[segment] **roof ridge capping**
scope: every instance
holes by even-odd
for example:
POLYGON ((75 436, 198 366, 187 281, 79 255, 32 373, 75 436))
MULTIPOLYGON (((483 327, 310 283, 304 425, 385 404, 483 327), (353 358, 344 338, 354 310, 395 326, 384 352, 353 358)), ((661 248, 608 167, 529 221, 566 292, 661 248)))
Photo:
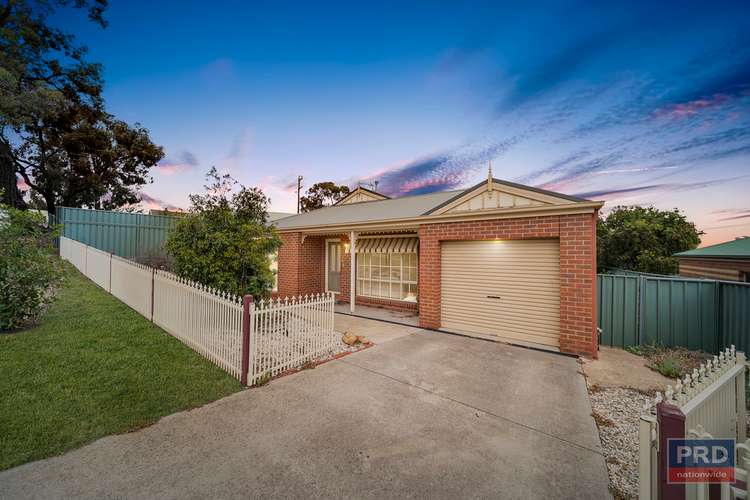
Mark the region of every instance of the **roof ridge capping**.
MULTIPOLYGON (((493 184, 495 183, 517 189, 524 190, 568 200, 572 202, 580 203, 591 202, 590 200, 561 193, 516 183, 492 177, 491 179, 493 184)), ((434 207, 421 215, 429 215, 450 204, 467 194, 479 188, 488 184, 488 180, 484 180, 466 189, 459 191, 457 195, 434 207)))

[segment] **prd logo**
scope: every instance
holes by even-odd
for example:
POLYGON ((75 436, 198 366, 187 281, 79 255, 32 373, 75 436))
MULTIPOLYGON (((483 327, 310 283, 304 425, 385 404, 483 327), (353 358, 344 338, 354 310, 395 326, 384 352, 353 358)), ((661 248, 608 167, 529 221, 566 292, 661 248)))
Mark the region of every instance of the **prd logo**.
POLYGON ((735 482, 735 439, 668 439, 668 483, 716 483, 735 482))

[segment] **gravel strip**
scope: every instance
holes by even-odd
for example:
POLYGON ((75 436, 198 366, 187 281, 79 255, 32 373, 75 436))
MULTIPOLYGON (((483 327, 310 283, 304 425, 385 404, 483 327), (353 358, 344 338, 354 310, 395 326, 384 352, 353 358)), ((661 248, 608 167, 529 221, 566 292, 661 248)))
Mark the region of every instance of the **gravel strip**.
POLYGON ((593 414, 598 426, 609 475, 610 489, 616 498, 638 498, 638 488, 639 420, 643 406, 653 398, 635 390, 623 388, 595 388, 590 394, 593 414))

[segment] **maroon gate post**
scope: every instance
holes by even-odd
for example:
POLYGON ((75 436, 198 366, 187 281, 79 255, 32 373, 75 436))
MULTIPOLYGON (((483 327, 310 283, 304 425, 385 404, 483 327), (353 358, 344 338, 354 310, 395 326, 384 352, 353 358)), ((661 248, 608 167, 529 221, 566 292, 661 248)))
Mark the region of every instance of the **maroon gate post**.
POLYGON ((685 497, 685 484, 668 484, 668 439, 685 439, 685 416, 679 408, 673 404, 666 402, 661 402, 657 404, 657 422, 659 433, 659 466, 658 473, 659 491, 658 500, 683 500, 685 497))
POLYGON ((249 359, 250 339, 250 307, 253 302, 253 295, 245 295, 243 298, 243 311, 242 334, 241 368, 241 378, 240 378, 242 385, 247 386, 248 384, 249 359))

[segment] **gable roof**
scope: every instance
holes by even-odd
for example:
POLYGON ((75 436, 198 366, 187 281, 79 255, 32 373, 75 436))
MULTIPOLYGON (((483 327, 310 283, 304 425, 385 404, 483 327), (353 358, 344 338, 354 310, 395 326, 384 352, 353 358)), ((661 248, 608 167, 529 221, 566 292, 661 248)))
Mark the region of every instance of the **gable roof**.
MULTIPOLYGON (((536 193, 557 198, 561 198, 571 202, 588 202, 589 200, 533 187, 493 178, 492 179, 493 184, 497 184, 515 189, 536 193)), ((427 211, 424 215, 428 215, 437 212, 442 208, 461 198, 465 195, 488 184, 486 180, 476 184, 468 189, 460 191, 456 196, 427 211)))
POLYGON ((463 191, 436 192, 435 193, 391 199, 330 206, 279 220, 276 225, 278 229, 297 227, 310 227, 334 224, 371 222, 381 220, 401 218, 418 217, 431 208, 463 191))
POLYGON ((347 195, 343 198, 334 203, 334 206, 338 205, 347 204, 347 202, 359 194, 363 194, 367 197, 373 200, 381 200, 390 199, 390 197, 372 190, 359 186, 347 195))
POLYGON ((695 249, 674 254, 675 257, 706 258, 721 258, 734 259, 741 258, 750 259, 750 237, 741 237, 734 240, 706 247, 695 249))
POLYGON ((516 214, 538 212, 542 210, 555 211, 565 210, 592 211, 601 207, 604 202, 597 202, 496 179, 490 178, 467 189, 456 190, 390 199, 333 205, 279 220, 275 225, 280 231, 303 230, 314 230, 320 232, 334 226, 349 226, 389 224, 396 221, 400 224, 416 225, 428 221, 459 216, 468 217, 478 216, 488 218, 512 216, 516 214), (484 195, 482 190, 489 190, 490 186, 501 193, 504 186, 507 191, 528 197, 525 206, 507 205, 497 205, 465 210, 461 207, 456 208, 456 204, 464 204, 463 200, 484 195))

